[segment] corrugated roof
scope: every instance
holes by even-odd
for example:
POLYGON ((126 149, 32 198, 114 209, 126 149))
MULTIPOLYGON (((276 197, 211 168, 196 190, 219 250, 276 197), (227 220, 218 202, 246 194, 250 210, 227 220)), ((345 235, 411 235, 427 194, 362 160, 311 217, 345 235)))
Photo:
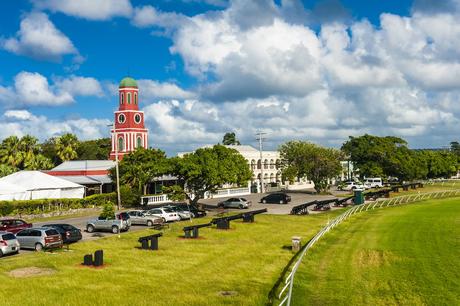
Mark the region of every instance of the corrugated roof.
POLYGON ((101 175, 85 176, 81 175, 83 176, 54 176, 63 179, 79 184, 85 185, 104 184, 108 184, 112 183, 112 181, 109 176, 105 175, 101 175))
POLYGON ((115 161, 109 160, 76 160, 72 161, 66 161, 62 163, 56 167, 49 171, 72 171, 95 170, 108 170, 115 167, 115 161))

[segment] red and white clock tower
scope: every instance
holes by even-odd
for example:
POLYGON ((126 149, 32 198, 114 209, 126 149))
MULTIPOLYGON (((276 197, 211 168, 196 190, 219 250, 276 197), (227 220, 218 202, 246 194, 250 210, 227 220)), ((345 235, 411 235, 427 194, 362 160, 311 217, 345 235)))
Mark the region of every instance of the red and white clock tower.
POLYGON ((139 91, 136 80, 126 76, 119 84, 119 109, 115 113, 115 122, 114 127, 111 131, 112 149, 110 156, 110 160, 115 160, 118 153, 118 159, 121 160, 124 155, 136 150, 139 147, 148 148, 148 129, 145 128, 144 123, 144 112, 139 110, 138 101, 138 95, 139 91))

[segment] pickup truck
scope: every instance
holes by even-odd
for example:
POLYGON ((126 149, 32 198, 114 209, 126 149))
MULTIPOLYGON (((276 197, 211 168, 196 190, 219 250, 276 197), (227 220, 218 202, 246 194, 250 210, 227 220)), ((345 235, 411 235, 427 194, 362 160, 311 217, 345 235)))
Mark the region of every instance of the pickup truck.
POLYGON ((131 225, 131 221, 129 215, 125 213, 116 214, 116 219, 107 219, 99 217, 97 219, 93 219, 88 221, 86 227, 87 232, 91 233, 95 231, 110 231, 113 233, 118 233, 121 231, 128 231, 131 225))

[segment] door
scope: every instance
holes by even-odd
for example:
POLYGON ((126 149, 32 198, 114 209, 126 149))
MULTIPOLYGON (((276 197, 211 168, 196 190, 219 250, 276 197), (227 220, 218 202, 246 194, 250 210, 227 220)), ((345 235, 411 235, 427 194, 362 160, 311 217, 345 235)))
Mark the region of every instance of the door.
POLYGON ((23 248, 27 248, 28 242, 27 244, 27 239, 30 232, 30 230, 24 230, 16 234, 16 236, 20 244, 20 247, 23 248))

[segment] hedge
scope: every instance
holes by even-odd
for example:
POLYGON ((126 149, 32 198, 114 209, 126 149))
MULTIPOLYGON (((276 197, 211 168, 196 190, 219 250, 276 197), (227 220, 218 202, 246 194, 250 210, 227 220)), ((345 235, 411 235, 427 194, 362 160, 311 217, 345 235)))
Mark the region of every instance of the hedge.
POLYGON ((46 213, 54 211, 64 211, 72 209, 95 207, 101 206, 109 201, 116 203, 116 193, 109 193, 107 194, 97 194, 86 197, 82 199, 50 199, 26 200, 0 201, 0 216, 24 214, 26 215, 31 214, 37 214, 46 213))

